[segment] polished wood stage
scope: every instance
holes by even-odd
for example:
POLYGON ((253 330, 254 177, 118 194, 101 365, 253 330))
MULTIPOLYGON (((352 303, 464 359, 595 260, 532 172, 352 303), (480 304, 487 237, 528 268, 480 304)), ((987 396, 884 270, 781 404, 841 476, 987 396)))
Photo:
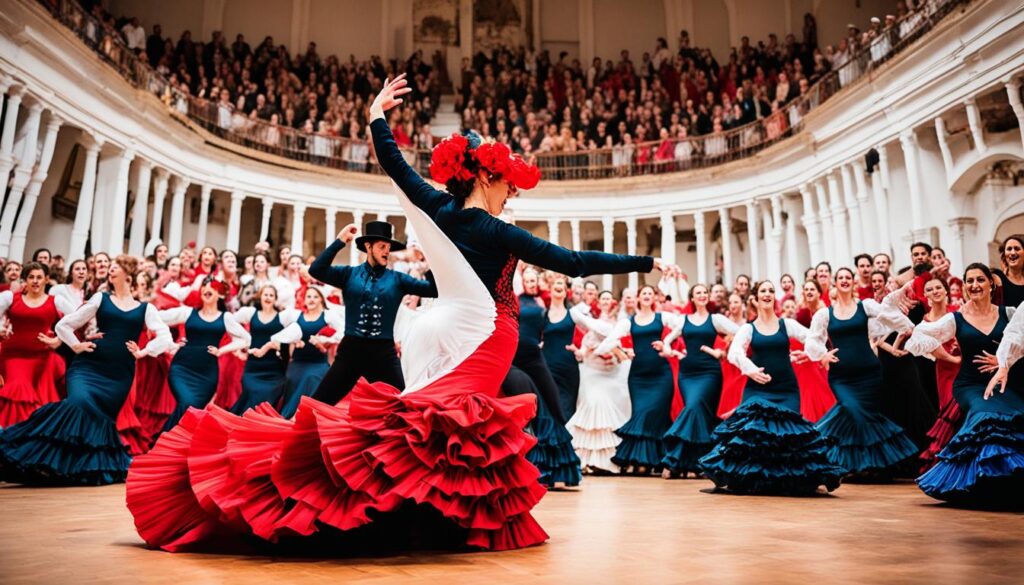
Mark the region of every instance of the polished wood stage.
POLYGON ((279 558, 217 554, 171 554, 146 549, 136 533, 124 502, 124 485, 95 488, 27 488, 0 484, 0 584, 108 583, 198 585, 225 583, 366 583, 529 584, 628 583, 635 585, 674 583, 769 584, 923 583, 1024 583, 1024 514, 956 510, 927 499, 912 483, 875 486, 845 485, 832 495, 809 498, 746 497, 704 493, 711 483, 701 480, 589 477, 579 490, 549 493, 534 512, 551 536, 549 543, 530 549, 499 553, 428 553, 370 558, 279 558))

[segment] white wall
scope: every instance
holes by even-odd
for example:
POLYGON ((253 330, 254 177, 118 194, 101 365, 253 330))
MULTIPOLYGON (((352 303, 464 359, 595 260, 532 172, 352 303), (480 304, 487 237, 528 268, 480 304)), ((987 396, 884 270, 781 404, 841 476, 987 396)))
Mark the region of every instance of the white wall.
MULTIPOLYGON (((653 53, 656 39, 666 36, 663 0, 630 0, 626 2, 619 0, 593 0, 594 18, 593 34, 595 45, 595 56, 616 61, 622 49, 628 49, 632 60, 638 67, 644 51, 653 53)), ((674 40, 669 40, 670 47, 674 48, 674 40)))

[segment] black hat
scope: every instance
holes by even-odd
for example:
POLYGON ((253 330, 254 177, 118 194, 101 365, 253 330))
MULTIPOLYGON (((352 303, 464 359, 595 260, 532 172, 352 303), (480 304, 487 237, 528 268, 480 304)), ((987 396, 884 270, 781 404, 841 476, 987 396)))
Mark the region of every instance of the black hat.
POLYGON ((381 241, 385 241, 390 242, 392 253, 406 249, 406 245, 402 242, 393 239, 394 226, 391 223, 382 221, 372 221, 367 223, 364 227, 362 236, 356 238, 355 243, 360 251, 364 251, 364 244, 368 242, 381 241))

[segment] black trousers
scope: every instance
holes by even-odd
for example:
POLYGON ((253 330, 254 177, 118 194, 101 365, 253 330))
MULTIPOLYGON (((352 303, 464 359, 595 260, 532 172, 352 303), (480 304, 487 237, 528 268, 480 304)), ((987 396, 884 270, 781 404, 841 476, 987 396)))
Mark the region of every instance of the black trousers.
POLYGON ((517 346, 517 350, 513 361, 513 365, 523 371, 530 377, 555 420, 564 425, 567 421, 563 413, 560 405, 558 388, 553 378, 540 348, 534 345, 521 343, 517 346))
POLYGON ((395 349, 394 339, 370 339, 347 336, 340 342, 334 362, 314 393, 312 397, 327 404, 335 404, 348 394, 360 377, 365 377, 370 382, 383 382, 391 385, 400 390, 404 390, 405 384, 400 361, 395 349))

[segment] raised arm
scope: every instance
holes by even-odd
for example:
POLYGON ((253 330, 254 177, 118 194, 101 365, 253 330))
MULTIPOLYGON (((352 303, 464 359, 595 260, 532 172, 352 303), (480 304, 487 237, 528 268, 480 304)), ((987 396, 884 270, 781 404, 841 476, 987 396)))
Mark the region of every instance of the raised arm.
POLYGON ((308 271, 311 276, 322 282, 338 288, 343 288, 347 282, 352 270, 351 266, 334 266, 333 262, 338 253, 345 247, 347 242, 339 238, 333 242, 321 253, 320 253, 310 265, 308 271))
POLYGON ((403 294, 409 294, 427 298, 436 298, 438 294, 436 283, 431 272, 427 272, 427 279, 418 279, 404 273, 398 273, 403 294))
POLYGON ((655 268, 655 258, 648 256, 620 255, 594 251, 571 251, 534 236, 528 231, 494 218, 498 225, 499 237, 505 246, 512 254, 528 263, 572 277, 583 277, 595 274, 617 274, 633 272, 649 272, 655 268))

